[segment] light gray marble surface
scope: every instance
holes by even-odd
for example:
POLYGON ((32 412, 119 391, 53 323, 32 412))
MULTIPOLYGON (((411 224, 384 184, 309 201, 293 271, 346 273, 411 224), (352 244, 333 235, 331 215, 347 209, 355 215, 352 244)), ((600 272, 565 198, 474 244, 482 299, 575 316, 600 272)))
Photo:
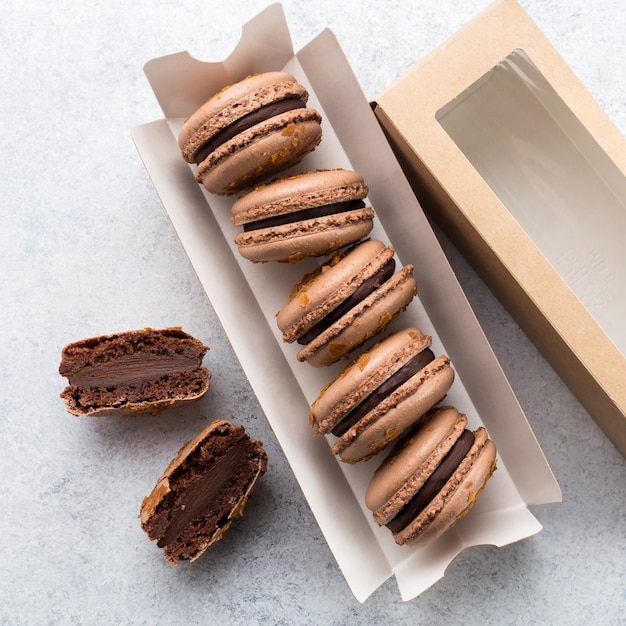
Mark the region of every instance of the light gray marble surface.
MULTIPOLYGON (((563 489, 564 503, 532 508, 545 530, 534 537, 504 548, 480 547, 464 552, 450 565, 445 578, 412 602, 402 603, 392 578, 361 605, 354 599, 329 550, 150 183, 130 138, 129 128, 161 117, 141 68, 148 59, 184 49, 203 60, 222 60, 237 42, 242 24, 267 5, 263 0, 134 2, 61 0, 53 3, 5 0, 0 21, 1 218, 0 277, 0 427, 3 486, 0 519, 0 624, 621 624, 626 616, 626 463, 503 309, 441 233, 442 242, 563 489), (140 529, 137 516, 140 503, 178 447, 214 416, 244 422, 251 433, 264 440, 272 463, 243 519, 194 566, 171 568, 140 529), (209 396, 193 408, 125 421, 78 419, 66 413, 58 395, 65 384, 57 372, 62 345, 83 337, 132 328, 179 325, 212 346, 206 362, 214 374, 209 396)), ((369 99, 489 4, 488 0, 403 2, 397 1, 286 0, 283 4, 297 50, 327 26, 335 32, 369 99)), ((620 3, 608 0, 523 0, 523 5, 623 133, 626 128, 626 12, 620 3)))

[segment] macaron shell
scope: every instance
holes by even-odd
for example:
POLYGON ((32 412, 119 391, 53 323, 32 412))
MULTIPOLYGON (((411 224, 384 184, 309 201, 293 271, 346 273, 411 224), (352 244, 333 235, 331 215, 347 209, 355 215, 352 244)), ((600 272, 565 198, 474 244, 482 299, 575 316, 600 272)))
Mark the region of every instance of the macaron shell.
POLYGON ((267 72, 249 76, 241 81, 226 86, 211 97, 187 118, 179 134, 178 144, 184 159, 191 163, 195 162, 196 153, 208 139, 227 126, 245 115, 266 105, 282 99, 293 98, 300 99, 305 103, 308 99, 308 92, 293 76, 284 72, 267 72))
POLYGON ((334 363, 361 345, 369 339, 384 331, 388 324, 408 306, 418 291, 413 274, 413 265, 406 265, 398 272, 321 334, 297 353, 297 359, 302 362, 306 362, 315 367, 323 367, 334 363))
POLYGON ((385 448, 405 431, 420 420, 431 408, 444 399, 453 382, 455 376, 454 371, 450 366, 448 357, 444 355, 437 358, 393 393, 344 434, 332 447, 332 452, 340 457, 343 462, 354 463, 367 460, 385 448))
POLYGON ((245 131, 223 144, 208 156, 196 169, 196 180, 212 193, 219 195, 232 195, 256 184, 272 175, 297 163, 318 145, 322 138, 321 118, 317 112, 312 109, 297 109, 276 116, 245 131))
MULTIPOLYGON (((159 506, 172 491, 171 480, 178 469, 197 448, 210 439, 230 430, 232 424, 224 420, 215 420, 181 448, 175 458, 171 460, 152 491, 142 502, 139 516, 142 528, 148 523, 153 515, 158 514, 159 506)), ((210 545, 221 538, 224 533, 230 528, 235 517, 242 514, 251 492, 260 476, 267 470, 267 455, 263 450, 257 460, 256 472, 247 485, 245 489, 239 496, 238 500, 230 503, 230 511, 227 517, 222 519, 212 535, 207 537, 202 541, 198 540, 194 547, 194 555, 189 558, 188 562, 193 562, 203 554, 210 545)), ((176 566, 177 560, 168 551, 167 545, 164 551, 164 557, 176 566)), ((152 540, 158 537, 151 536, 150 531, 146 530, 152 540)))
POLYGON ((268 217, 285 214, 328 204, 363 199, 367 196, 368 188, 360 174, 349 170, 336 169, 334 170, 320 170, 298 174, 278 179, 270 183, 259 186, 235 201, 232 207, 232 220, 234 225, 240 225, 268 217))
POLYGON ((356 210, 297 222, 275 227, 239 233, 234 239, 240 253, 244 258, 254 262, 297 262, 306 257, 315 257, 329 254, 340 248, 360 240, 369 234, 373 227, 374 212, 370 207, 356 210))
POLYGON ((311 423, 318 425, 318 432, 325 434, 331 431, 346 414, 412 358, 420 352, 431 345, 431 338, 416 328, 408 328, 394 332, 362 354, 339 373, 336 378, 327 385, 312 404, 310 414, 311 423))
POLYGON ((293 342, 353 293, 365 280, 373 275, 394 257, 394 249, 377 240, 365 240, 346 252, 339 252, 329 261, 313 272, 305 276, 302 281, 293 288, 289 300, 276 316, 276 321, 285 342, 293 342))
POLYGON ((388 523, 414 495, 436 468, 461 435, 467 424, 467 417, 452 407, 440 407, 431 411, 426 415, 422 424, 408 439, 399 441, 375 472, 366 492, 365 501, 366 505, 374 514, 374 520, 381 525, 388 523))
POLYGON ((481 427, 475 433, 475 442, 458 469, 441 491, 417 518, 400 532, 394 534, 394 539, 398 545, 408 544, 414 547, 424 546, 438 538, 453 526, 456 522, 468 512, 496 468, 496 446, 488 437, 485 429, 481 427))

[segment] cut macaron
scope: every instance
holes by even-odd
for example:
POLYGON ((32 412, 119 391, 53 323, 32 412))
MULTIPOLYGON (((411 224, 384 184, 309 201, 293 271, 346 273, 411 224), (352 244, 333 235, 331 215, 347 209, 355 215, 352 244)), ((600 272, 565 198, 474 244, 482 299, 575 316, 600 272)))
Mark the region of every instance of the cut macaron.
POLYGON ((334 363, 383 331, 394 318, 409 305, 417 291, 412 265, 407 265, 395 272, 394 248, 376 240, 365 240, 345 250, 340 250, 328 261, 306 276, 292 290, 289 300, 276 316, 277 324, 286 343, 298 342, 302 347, 297 354, 297 359, 316 367, 322 367, 334 363))
POLYGON ((200 341, 176 327, 161 329, 142 329, 88 338, 66 345, 62 351, 59 373, 68 379, 68 385, 61 394, 68 412, 78 416, 97 415, 117 415, 121 416, 148 413, 156 414, 170 407, 197 400, 208 391, 211 374, 202 364, 203 358, 209 348, 203 345, 200 341))
POLYGON ((431 410, 423 423, 407 433, 400 439, 375 473, 366 492, 366 505, 373 513, 374 521, 390 530, 397 544, 423 547, 441 536, 468 512, 496 468, 496 446, 482 426, 472 432, 467 427, 467 417, 452 407, 445 406, 431 410))
POLYGON ((156 540, 166 559, 174 565, 182 561, 194 561, 225 533, 236 517, 242 514, 252 490, 260 476, 267 470, 267 455, 260 441, 251 439, 243 427, 224 420, 216 420, 181 448, 177 455, 169 464, 152 491, 142 502, 140 513, 141 526, 151 540, 156 540))
POLYGON ((320 142, 322 135, 320 114, 314 109, 307 108, 308 92, 293 76, 284 72, 267 72, 250 76, 237 83, 228 86, 210 98, 186 120, 179 134, 178 143, 183 157, 187 162, 197 164, 196 180, 212 193, 226 195, 235 194, 297 163, 320 142))
POLYGON ((258 187, 236 200, 232 207, 232 223, 244 229, 236 236, 235 241, 243 257, 256 262, 280 261, 287 262, 296 262, 305 257, 319 257, 360 240, 369 234, 373 226, 374 210, 364 205, 368 188, 360 174, 347 170, 337 169, 313 171, 286 177, 258 187))
POLYGON ((336 376, 322 391, 311 407, 310 422, 320 434, 331 434, 338 438, 332 446, 332 452, 340 457, 342 461, 353 463, 366 460, 377 454, 420 420, 433 407, 444 399, 454 380, 455 374, 446 355, 435 356, 431 348, 431 338, 414 327, 396 331, 358 357, 336 376))

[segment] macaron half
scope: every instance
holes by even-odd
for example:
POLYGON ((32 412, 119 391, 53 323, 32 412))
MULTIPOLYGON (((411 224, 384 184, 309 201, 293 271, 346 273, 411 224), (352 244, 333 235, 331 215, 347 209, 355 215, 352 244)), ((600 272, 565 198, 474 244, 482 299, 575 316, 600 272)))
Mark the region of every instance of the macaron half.
POLYGON ((337 377, 326 386, 311 406, 310 417, 311 426, 317 426, 317 433, 334 435, 338 438, 332 447, 332 452, 340 457, 342 461, 353 463, 366 460, 378 453, 421 419, 431 408, 444 399, 453 382, 455 374, 446 355, 435 356, 431 348, 431 338, 416 328, 408 328, 396 331, 361 355, 339 373, 337 377))
POLYGON ((296 262, 305 257, 321 256, 362 239, 373 229, 374 210, 364 204, 369 189, 360 174, 348 170, 337 169, 313 171, 282 178, 258 187, 236 200, 232 207, 232 221, 235 226, 243 226, 243 231, 236 236, 235 241, 242 256, 254 262, 283 261, 296 262))
POLYGON ((440 537, 468 512, 496 468, 496 447, 483 426, 472 432, 467 427, 467 418, 453 407, 445 406, 431 410, 422 424, 409 431, 400 439, 375 473, 366 492, 366 505, 373 513, 374 521, 390 530, 397 544, 422 547, 440 537))
POLYGON ((316 110, 306 107, 308 92, 293 76, 284 72, 269 72, 250 76, 239 82, 226 87, 210 98, 186 120, 179 134, 178 145, 186 162, 197 164, 196 180, 212 193, 226 195, 235 194, 296 163, 316 147, 322 138, 321 117, 316 110))
POLYGON ((101 416, 124 416, 148 413, 156 414, 170 407, 200 399, 208 391, 211 374, 202 364, 203 358, 209 348, 177 326, 163 329, 148 328, 92 337, 68 344, 62 349, 59 373, 68 379, 68 384, 61 394, 68 412, 78 416, 96 415, 101 416))
POLYGON ((167 467, 150 494, 143 500, 140 511, 141 526, 151 540, 156 540, 166 559, 174 565, 182 561, 194 561, 225 533, 236 517, 242 515, 251 492, 260 477, 267 470, 267 455, 260 441, 251 439, 243 426, 233 424, 225 420, 216 420, 183 446, 167 467))
POLYGON ((303 278, 292 290, 289 300, 276 316, 278 328, 282 331, 284 341, 290 343, 296 341, 303 346, 297 354, 298 361, 309 363, 316 368, 332 364, 384 330, 390 321, 408 306, 417 292, 412 265, 407 265, 395 272, 394 248, 376 240, 365 240, 346 250, 340 250, 331 259, 303 278))

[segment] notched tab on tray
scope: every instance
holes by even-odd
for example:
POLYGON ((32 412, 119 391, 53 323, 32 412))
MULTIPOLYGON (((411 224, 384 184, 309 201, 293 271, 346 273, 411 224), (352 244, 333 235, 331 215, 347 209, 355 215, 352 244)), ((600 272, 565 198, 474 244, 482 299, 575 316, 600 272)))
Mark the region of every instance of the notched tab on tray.
POLYGON ((291 38, 281 4, 276 3, 271 5, 243 26, 241 39, 228 57, 220 62, 206 62, 198 60, 186 51, 153 59, 144 64, 144 71, 166 118, 184 118, 203 103, 208 97, 228 84, 236 82, 251 74, 274 70, 283 67, 294 55, 291 38))
POLYGON ((377 99, 376 112, 402 162, 421 202, 438 221, 619 450, 626 456, 626 336, 623 323, 626 301, 617 286, 625 282, 623 244, 616 235, 626 229, 626 140, 516 0, 498 0, 428 57, 410 69, 377 99))

